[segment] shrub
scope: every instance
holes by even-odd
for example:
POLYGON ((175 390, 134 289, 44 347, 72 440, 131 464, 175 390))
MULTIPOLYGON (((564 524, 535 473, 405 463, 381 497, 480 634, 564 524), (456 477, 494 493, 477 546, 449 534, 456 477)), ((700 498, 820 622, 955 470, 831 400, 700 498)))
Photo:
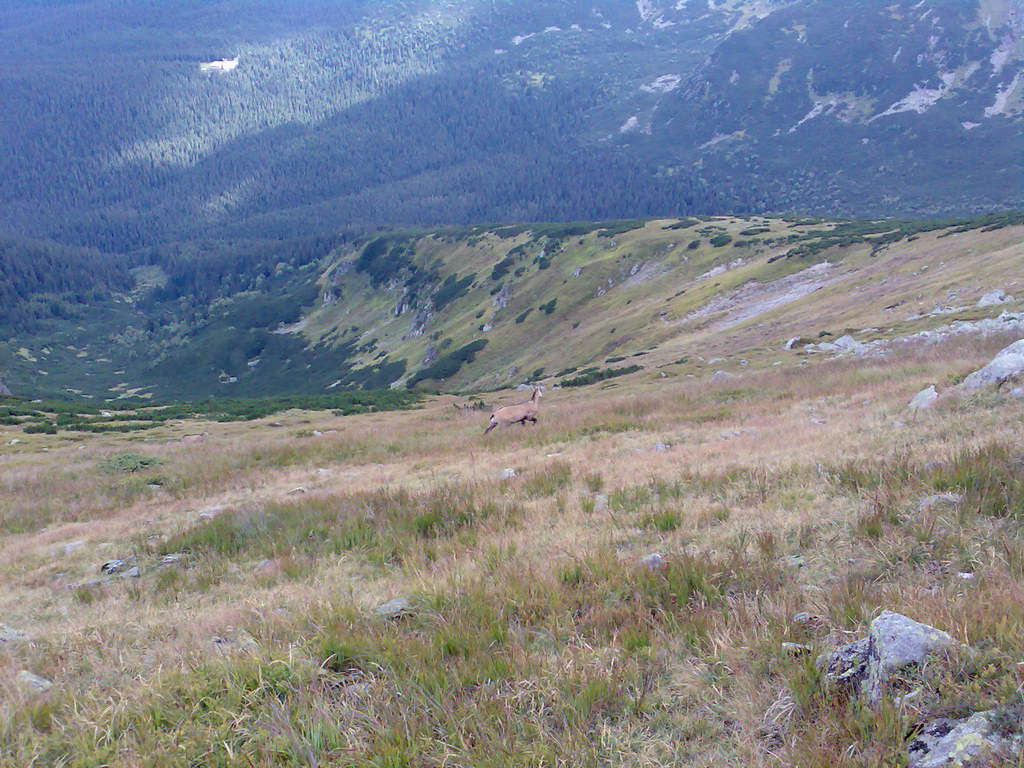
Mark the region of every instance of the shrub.
POLYGON ((164 462, 160 459, 132 453, 127 453, 109 457, 100 463, 101 468, 110 471, 118 471, 130 473, 137 473, 159 465, 164 462))
POLYGON ((643 370, 643 367, 639 365, 633 365, 622 368, 600 370, 594 369, 588 369, 584 371, 579 375, 571 379, 563 380, 560 386, 567 387, 577 387, 584 386, 613 378, 619 377, 634 373, 643 370))

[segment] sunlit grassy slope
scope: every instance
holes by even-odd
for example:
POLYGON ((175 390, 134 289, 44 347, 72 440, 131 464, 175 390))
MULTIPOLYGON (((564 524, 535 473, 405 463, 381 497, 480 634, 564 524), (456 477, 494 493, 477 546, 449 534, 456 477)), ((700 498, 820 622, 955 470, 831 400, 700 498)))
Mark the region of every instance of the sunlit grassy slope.
POLYGON ((861 342, 889 338, 960 319, 995 316, 1008 307, 973 308, 978 298, 993 288, 1013 288, 1023 259, 1021 226, 991 227, 992 218, 957 227, 928 222, 843 222, 750 217, 478 229, 468 232, 383 237, 369 245, 338 255, 321 280, 330 302, 311 313, 299 331, 311 342, 352 343, 359 365, 370 367, 403 362, 408 372, 397 382, 424 379, 446 389, 491 389, 537 379, 555 382, 563 371, 593 366, 604 368, 623 361, 671 376, 703 373, 710 359, 729 357, 768 364, 788 357, 778 353, 789 338, 827 339, 853 332, 861 342), (459 351, 472 344, 482 348, 459 368, 459 351), (939 306, 953 306, 959 311, 919 319, 939 306), (448 357, 449 366, 438 372, 425 364, 448 357))
MULTIPOLYGON (((548 390, 537 425, 482 434, 487 411, 465 409, 465 397, 441 396, 413 411, 343 416, 297 410, 246 423, 169 422, 140 436, 28 435, 3 427, 0 466, 0 764, 14 766, 342 765, 351 766, 900 766, 905 734, 931 717, 1016 704, 1024 649, 1024 511, 1020 404, 996 393, 949 397, 914 419, 905 406, 915 393, 933 383, 943 392, 1014 338, 1004 335, 905 345, 885 356, 833 360, 791 352, 780 366, 727 361, 741 377, 723 382, 649 370, 590 387, 548 390), (812 657, 786 651, 783 641, 823 650, 863 634, 867 622, 885 608, 943 628, 979 652, 936 669, 938 682, 897 709, 868 710, 820 688, 812 657), (102 580, 98 566, 116 558, 138 565, 139 575, 102 580), (408 597, 409 615, 388 621, 373 610, 394 597, 408 597), (962 505, 921 507, 921 498, 949 490, 965 494, 962 505), (31 692, 16 678, 23 669, 54 682, 46 692, 31 692), (664 556, 668 569, 651 573, 636 564, 652 551, 664 556), (799 610, 820 617, 812 625, 792 623, 799 610), (202 442, 181 443, 180 436, 206 431, 202 442)), ((845 288, 827 287, 802 316, 768 328, 770 314, 718 334, 777 352, 780 338, 816 330, 893 326, 871 287, 884 280, 908 286, 906 312, 935 298, 946 279, 986 288, 1009 267, 979 255, 1010 246, 1004 232, 914 241, 906 260, 880 273, 868 254, 850 258, 845 288), (944 261, 942 248, 955 246, 979 254, 971 266, 944 261)), ((623 335, 631 312, 652 314, 659 301, 619 285, 623 335)), ((487 404, 514 400, 514 394, 484 395, 487 404)), ((605 345, 569 334, 567 343, 605 345)))

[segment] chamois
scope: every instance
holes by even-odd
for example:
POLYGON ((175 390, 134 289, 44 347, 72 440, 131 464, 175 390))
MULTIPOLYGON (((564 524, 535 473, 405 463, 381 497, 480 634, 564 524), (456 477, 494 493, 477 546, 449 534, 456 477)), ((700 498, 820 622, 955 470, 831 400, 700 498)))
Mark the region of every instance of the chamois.
POLYGON ((541 388, 534 386, 531 398, 525 402, 500 408, 491 413, 489 425, 485 431, 485 435, 497 426, 508 426, 515 423, 524 424, 528 421, 536 425, 540 398, 543 396, 541 388))

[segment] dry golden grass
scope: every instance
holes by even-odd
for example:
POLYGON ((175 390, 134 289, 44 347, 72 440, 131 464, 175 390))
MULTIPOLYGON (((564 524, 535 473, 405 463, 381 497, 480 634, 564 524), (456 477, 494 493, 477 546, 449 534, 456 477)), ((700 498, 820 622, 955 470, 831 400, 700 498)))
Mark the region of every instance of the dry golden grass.
POLYGON ((194 423, 139 437, 67 438, 36 435, 0 466, 0 623, 30 637, 0 644, 2 765, 738 766, 880 766, 897 765, 904 733, 932 713, 999 704, 1019 694, 1024 647, 1024 507, 992 512, 988 485, 958 508, 917 509, 920 497, 969 481, 984 463, 969 451, 1003 445, 1008 473, 1020 461, 1021 407, 998 396, 951 397, 914 419, 905 404, 932 382, 942 388, 988 360, 1008 340, 971 338, 887 356, 754 370, 721 385, 695 379, 647 380, 548 393, 537 425, 482 434, 487 413, 454 410, 461 398, 439 397, 420 410, 343 418, 299 411, 254 423, 210 424, 207 441, 185 446, 173 438, 198 429, 194 423), (784 653, 782 641, 810 643, 820 650, 853 637, 883 608, 899 611, 947 630, 991 655, 991 670, 974 678, 952 669, 946 685, 905 712, 868 713, 819 693, 809 660, 784 653), (106 559, 137 557, 142 576, 89 585, 106 559), (130 451, 163 460, 137 475, 102 470, 103 459, 130 451), (395 623, 373 616, 374 607, 396 595, 412 595, 416 615, 395 623), (24 669, 55 681, 46 693, 26 693, 14 679, 24 669), (669 570, 651 575, 635 566, 650 551, 663 554, 669 570), (813 633, 792 624, 797 610, 821 617, 813 633), (182 562, 161 567, 158 557, 183 552, 182 562))

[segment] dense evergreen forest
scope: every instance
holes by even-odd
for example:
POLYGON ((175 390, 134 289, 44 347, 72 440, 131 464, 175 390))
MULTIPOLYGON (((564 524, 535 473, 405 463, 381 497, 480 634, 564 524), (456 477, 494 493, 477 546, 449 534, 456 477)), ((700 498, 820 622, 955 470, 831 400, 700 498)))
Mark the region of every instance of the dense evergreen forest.
POLYGON ((584 39, 553 68, 557 76, 522 69, 523 61, 494 53, 515 31, 578 18, 597 28, 594 2, 297 2, 31 3, 15 0, 0 10, 0 103, 5 104, 0 139, 10 150, 0 158, 0 223, 19 233, 117 252, 198 236, 289 237, 348 228, 519 220, 602 219, 634 214, 745 211, 768 203, 745 189, 727 187, 693 172, 668 175, 609 146, 596 147, 580 141, 588 117, 610 98, 645 46, 617 41, 606 54, 619 68, 601 72, 586 66, 584 39), (227 73, 201 73, 199 63, 238 56, 239 68, 227 73))

